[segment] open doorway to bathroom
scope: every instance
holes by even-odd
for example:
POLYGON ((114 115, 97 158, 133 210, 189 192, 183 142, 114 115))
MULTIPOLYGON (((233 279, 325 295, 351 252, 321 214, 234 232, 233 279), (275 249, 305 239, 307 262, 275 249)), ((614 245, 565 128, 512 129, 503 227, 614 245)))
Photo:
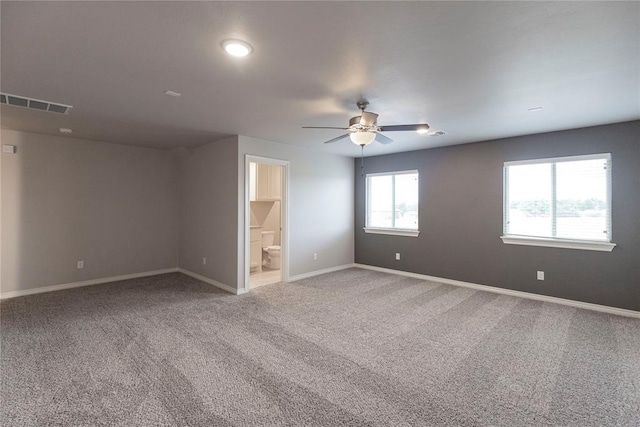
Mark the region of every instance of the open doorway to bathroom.
POLYGON ((246 232, 249 237, 249 253, 245 261, 248 265, 248 286, 247 290, 266 285, 281 282, 286 278, 283 272, 286 265, 284 255, 285 251, 286 221, 286 177, 288 163, 274 159, 260 158, 249 155, 246 163, 248 167, 247 175, 248 181, 248 228, 246 232))

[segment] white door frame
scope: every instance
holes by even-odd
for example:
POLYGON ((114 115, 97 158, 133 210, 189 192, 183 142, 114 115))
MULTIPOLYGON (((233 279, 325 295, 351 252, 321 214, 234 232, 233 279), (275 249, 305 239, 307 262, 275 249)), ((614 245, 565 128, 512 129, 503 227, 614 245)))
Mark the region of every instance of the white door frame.
POLYGON ((245 154, 244 207, 244 293, 249 292, 250 260, 250 163, 258 163, 281 166, 283 167, 282 182, 281 213, 281 267, 282 281, 287 282, 289 278, 289 224, 288 220, 289 216, 289 161, 245 154))

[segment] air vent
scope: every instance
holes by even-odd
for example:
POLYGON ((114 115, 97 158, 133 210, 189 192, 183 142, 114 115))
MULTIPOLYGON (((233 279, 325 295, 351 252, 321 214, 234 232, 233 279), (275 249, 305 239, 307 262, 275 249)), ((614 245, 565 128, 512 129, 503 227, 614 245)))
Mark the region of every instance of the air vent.
POLYGON ((37 109, 46 111, 48 106, 48 104, 46 103, 32 100, 30 101, 29 102, 29 108, 37 109))
POLYGON ((434 137, 438 136, 442 136, 446 135, 446 132, 441 130, 439 130, 437 131, 430 132, 429 131, 428 136, 432 136, 434 137))
POLYGON ((4 93, 0 93, 0 103, 20 107, 49 112, 60 114, 67 114, 74 107, 67 105, 61 104, 18 96, 4 93))
POLYGON ((12 96, 8 96, 8 102, 10 105, 22 107, 27 107, 28 103, 28 100, 26 99, 12 96))

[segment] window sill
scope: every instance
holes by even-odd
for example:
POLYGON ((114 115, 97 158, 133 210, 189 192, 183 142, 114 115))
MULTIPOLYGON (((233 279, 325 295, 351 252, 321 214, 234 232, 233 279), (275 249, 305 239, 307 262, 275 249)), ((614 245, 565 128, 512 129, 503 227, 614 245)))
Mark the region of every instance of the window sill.
POLYGON ((392 235, 414 237, 418 237, 420 230, 393 229, 381 228, 363 227, 364 233, 379 234, 392 235))
POLYGON ((616 243, 592 241, 587 241, 564 239, 541 238, 520 236, 500 236, 504 244, 509 244, 533 246, 550 247, 573 249, 611 252, 616 245, 616 243))

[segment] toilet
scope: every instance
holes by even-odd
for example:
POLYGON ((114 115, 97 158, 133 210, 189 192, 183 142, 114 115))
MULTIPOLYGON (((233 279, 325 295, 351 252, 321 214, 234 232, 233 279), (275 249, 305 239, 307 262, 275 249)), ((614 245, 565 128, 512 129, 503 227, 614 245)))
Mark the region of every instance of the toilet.
POLYGON ((281 269, 281 247, 274 244, 275 231, 262 231, 262 241, 263 267, 271 269, 281 269))

